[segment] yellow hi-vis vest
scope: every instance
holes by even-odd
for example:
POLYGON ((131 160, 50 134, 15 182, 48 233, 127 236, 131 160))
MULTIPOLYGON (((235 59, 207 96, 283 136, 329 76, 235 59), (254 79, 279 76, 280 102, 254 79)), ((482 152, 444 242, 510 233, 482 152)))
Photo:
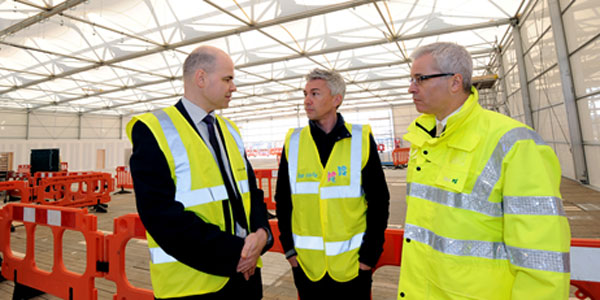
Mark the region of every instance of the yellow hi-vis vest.
POLYGON ((482 108, 478 103, 478 94, 475 88, 458 113, 449 118, 446 130, 439 138, 433 138, 424 130, 431 130, 435 125, 435 115, 423 115, 410 125, 404 138, 412 143, 407 172, 407 211, 398 294, 398 300, 410 299, 427 300, 448 299, 513 300, 522 299, 567 299, 569 294, 569 262, 570 230, 562 205, 559 188, 561 177, 560 164, 552 148, 543 141, 537 133, 519 122, 508 117, 482 108))
POLYGON ((353 137, 339 140, 335 144, 324 169, 321 163, 317 148, 310 133, 310 127, 293 129, 288 132, 285 143, 286 155, 288 160, 291 195, 293 208, 292 215, 292 230, 295 249, 298 255, 297 260, 309 279, 317 282, 327 273, 335 280, 341 282, 349 281, 357 276, 359 267, 358 254, 366 227, 366 202, 361 185, 361 172, 367 162, 369 155, 369 135, 372 129, 367 125, 344 124, 353 137))
MULTIPOLYGON (((210 151, 193 127, 175 107, 171 106, 162 110, 133 117, 127 126, 127 133, 130 139, 133 126, 138 121, 143 122, 152 132, 166 158, 176 188, 175 201, 181 202, 187 211, 192 211, 205 222, 216 225, 224 232, 226 227, 222 203, 228 196, 219 168, 210 151)), ((178 261, 163 250, 147 232, 148 245, 150 252, 150 273, 155 296, 159 298, 181 297, 216 292, 225 286, 230 278, 201 272, 178 261)), ((239 131, 234 123, 217 115, 217 119, 221 128, 233 177, 241 196, 248 224, 250 211, 250 197, 244 148, 239 131)), ((259 267, 263 264, 259 261, 259 267)))

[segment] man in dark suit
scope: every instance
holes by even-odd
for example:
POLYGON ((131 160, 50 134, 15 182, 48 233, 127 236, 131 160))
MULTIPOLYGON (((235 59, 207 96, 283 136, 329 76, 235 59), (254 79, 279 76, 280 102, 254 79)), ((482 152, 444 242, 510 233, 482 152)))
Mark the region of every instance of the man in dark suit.
POLYGON ((133 117, 127 126, 127 132, 133 144, 133 151, 130 161, 138 212, 147 232, 150 255, 150 270, 155 298, 160 299, 262 299, 261 265, 260 256, 272 246, 272 236, 268 223, 262 190, 258 189, 252 168, 247 159, 238 128, 233 122, 214 113, 215 109, 227 108, 236 87, 233 82, 234 68, 231 58, 222 50, 208 46, 200 46, 186 58, 183 68, 184 97, 173 106, 153 112, 133 117))

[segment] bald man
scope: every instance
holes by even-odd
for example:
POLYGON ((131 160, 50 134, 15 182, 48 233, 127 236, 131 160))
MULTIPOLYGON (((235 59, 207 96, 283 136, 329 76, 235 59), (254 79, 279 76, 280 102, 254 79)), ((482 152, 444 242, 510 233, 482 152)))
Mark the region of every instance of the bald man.
POLYGON ((233 122, 216 114, 214 110, 227 108, 236 89, 234 82, 234 65, 228 54, 214 47, 200 46, 186 58, 183 68, 184 96, 174 106, 133 117, 127 126, 127 133, 133 145, 133 152, 130 161, 138 212, 146 230, 150 255, 150 271, 155 299, 262 299, 261 265, 260 256, 272 246, 272 235, 268 223, 262 190, 257 188, 254 173, 246 156, 239 130, 233 122))

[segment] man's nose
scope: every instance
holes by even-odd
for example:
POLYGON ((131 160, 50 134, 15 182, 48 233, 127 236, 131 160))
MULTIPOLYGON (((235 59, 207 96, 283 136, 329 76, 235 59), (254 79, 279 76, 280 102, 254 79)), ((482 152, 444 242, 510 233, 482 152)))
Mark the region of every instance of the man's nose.
POLYGON ((411 81, 409 85, 408 92, 411 93, 416 93, 417 89, 417 84, 413 81, 411 81))

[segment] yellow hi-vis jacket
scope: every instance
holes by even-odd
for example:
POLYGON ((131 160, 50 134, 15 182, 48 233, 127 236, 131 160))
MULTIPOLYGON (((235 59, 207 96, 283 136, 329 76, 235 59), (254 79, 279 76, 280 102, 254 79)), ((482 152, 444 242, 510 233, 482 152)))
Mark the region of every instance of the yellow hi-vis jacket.
MULTIPOLYGON (((175 107, 171 106, 162 110, 133 117, 126 127, 130 141, 133 125, 139 121, 143 122, 152 132, 166 158, 176 189, 175 201, 181 202, 187 211, 192 211, 205 222, 218 226, 223 231, 227 230, 221 201, 229 198, 217 163, 206 145, 192 126, 175 107)), ((150 273, 154 293, 157 298, 170 298, 204 294, 218 291, 228 282, 229 278, 201 272, 178 261, 163 250, 147 232, 148 245, 150 252, 150 273)), ((234 180, 241 195, 246 217, 249 225, 250 197, 244 148, 238 129, 234 123, 217 115, 217 119, 221 128, 234 180)))
POLYGON ((361 172, 369 158, 369 137, 371 130, 368 125, 353 125, 344 123, 352 137, 341 139, 335 143, 324 169, 318 151, 308 127, 293 129, 288 132, 285 143, 286 155, 288 160, 292 205, 292 233, 298 262, 310 280, 318 282, 327 272, 334 280, 342 282, 349 281, 357 276, 359 267, 358 254, 366 227, 366 211, 367 207, 361 185, 361 172))
POLYGON ((478 103, 478 92, 472 87, 472 93, 459 112, 449 118, 445 132, 438 138, 433 138, 424 130, 432 130, 436 123, 434 115, 421 115, 410 125, 404 138, 412 144, 407 175, 407 212, 398 295, 398 299, 478 299, 483 300, 506 299, 567 299, 569 293, 570 251, 570 229, 563 209, 559 188, 561 177, 560 164, 551 147, 545 144, 538 134, 523 124, 508 117, 482 108, 478 103))

